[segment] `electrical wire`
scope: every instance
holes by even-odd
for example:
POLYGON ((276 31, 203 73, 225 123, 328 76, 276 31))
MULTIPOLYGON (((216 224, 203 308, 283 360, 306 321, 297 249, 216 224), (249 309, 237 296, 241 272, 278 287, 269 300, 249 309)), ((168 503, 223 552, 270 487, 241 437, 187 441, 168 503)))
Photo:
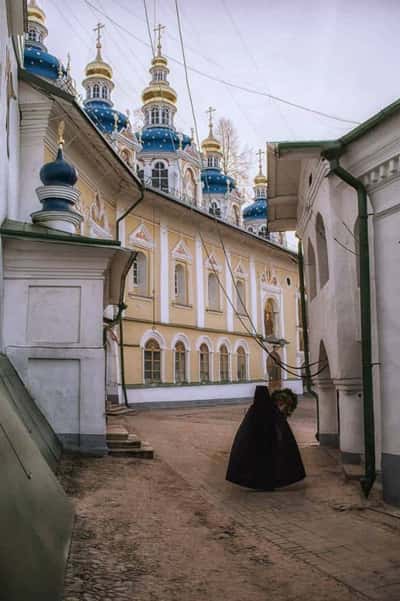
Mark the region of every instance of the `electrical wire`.
MULTIPOLYGON (((204 72, 194 67, 187 66, 187 69, 205 78, 248 93, 268 98, 306 112, 310 113, 333 120, 353 125, 359 125, 358 121, 348 119, 344 118, 317 110, 269 93, 254 89, 248 86, 237 84, 228 80, 216 77, 209 73, 204 72)), ((82 0, 102 15, 108 20, 113 23, 128 35, 141 44, 151 48, 149 44, 134 34, 102 10, 97 7, 89 0, 82 0)), ((165 56, 174 63, 184 66, 184 63, 176 58, 166 54, 165 56)))
POLYGON ((148 33, 151 45, 152 53, 154 59, 155 56, 155 50, 153 40, 151 33, 150 23, 149 18, 147 7, 146 0, 143 0, 144 10, 145 11, 146 23, 148 33))

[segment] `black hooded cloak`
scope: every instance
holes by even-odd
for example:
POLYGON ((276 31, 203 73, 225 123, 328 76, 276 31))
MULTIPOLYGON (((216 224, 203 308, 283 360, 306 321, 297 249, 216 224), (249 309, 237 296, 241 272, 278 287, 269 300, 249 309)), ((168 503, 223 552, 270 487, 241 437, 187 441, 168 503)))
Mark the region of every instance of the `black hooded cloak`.
POLYGON ((271 399, 266 386, 257 386, 255 392, 253 403, 248 410, 236 434, 231 450, 226 479, 233 483, 253 489, 270 490, 297 482, 305 477, 305 471, 297 444, 286 418, 271 399))

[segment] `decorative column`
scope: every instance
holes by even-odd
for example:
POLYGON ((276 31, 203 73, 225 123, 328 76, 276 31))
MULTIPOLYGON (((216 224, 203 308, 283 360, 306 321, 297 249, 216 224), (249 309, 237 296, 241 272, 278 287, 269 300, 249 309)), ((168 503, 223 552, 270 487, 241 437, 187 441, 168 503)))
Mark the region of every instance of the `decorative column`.
MULTIPOLYGON (((226 283, 226 288, 227 296, 234 304, 233 291, 233 286, 232 277, 230 272, 229 265, 231 265, 231 257, 229 251, 226 251, 225 265, 226 283)), ((232 332, 234 328, 233 312, 233 308, 230 302, 229 303, 227 299, 226 304, 226 323, 227 331, 232 332)))
POLYGON ((196 288, 197 292, 196 301, 196 311, 197 327, 204 327, 205 317, 205 309, 204 286, 204 275, 203 260, 202 243, 200 238, 197 234, 195 242, 195 253, 196 275, 196 288))
POLYGON ((320 437, 319 441, 322 446, 332 447, 337 448, 339 444, 338 425, 338 415, 336 394, 336 390, 331 379, 320 379, 315 382, 319 399, 319 414, 320 424, 319 433, 320 437))
POLYGON ((251 255, 250 260, 250 284, 251 306, 251 318, 254 325, 255 331, 254 333, 257 333, 258 327, 258 319, 257 296, 257 287, 256 272, 254 259, 251 255))
POLYGON ((169 323, 169 256, 168 233, 168 225, 161 220, 160 225, 160 321, 163 323, 169 323))
POLYGON ((360 464, 364 450, 363 408, 362 389, 361 380, 344 381, 342 380, 335 380, 335 386, 339 393, 340 446, 341 455, 343 463, 352 464, 360 464))

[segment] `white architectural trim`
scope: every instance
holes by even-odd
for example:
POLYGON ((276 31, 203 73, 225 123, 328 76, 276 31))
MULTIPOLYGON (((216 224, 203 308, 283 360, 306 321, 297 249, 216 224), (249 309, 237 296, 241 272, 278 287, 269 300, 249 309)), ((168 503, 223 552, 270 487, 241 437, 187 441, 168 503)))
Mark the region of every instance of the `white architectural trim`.
POLYGON ((200 237, 197 234, 195 241, 196 270, 196 287, 197 291, 196 308, 196 312, 197 326, 201 328, 205 326, 205 302, 204 279, 203 259, 202 244, 200 237))
POLYGON ((158 330, 148 329, 142 336, 139 344, 142 349, 144 349, 146 344, 149 340, 154 339, 159 343, 161 351, 162 350, 167 350, 167 345, 165 339, 160 332, 156 331, 158 330))
POLYGON ((250 353, 247 341, 243 339, 237 339, 235 343, 233 349, 233 353, 237 353, 237 351, 239 347, 243 347, 245 351, 246 355, 249 355, 250 353))
POLYGON ((233 286, 232 277, 230 271, 230 267, 231 259, 229 251, 226 252, 225 263, 226 285, 226 290, 227 296, 231 302, 226 299, 226 323, 227 331, 232 332, 234 328, 234 318, 233 307, 231 303, 234 303, 233 294, 233 286))
POLYGON ((210 353, 214 351, 213 346, 211 339, 207 336, 206 335, 202 335, 196 340, 195 347, 196 350, 199 351, 202 344, 206 344, 207 345, 210 352, 210 353))
POLYGON ((142 223, 130 234, 128 239, 129 243, 136 247, 148 249, 153 249, 155 245, 154 241, 145 224, 142 223))
POLYGON ((182 261, 189 263, 192 263, 192 256, 186 244, 183 239, 181 239, 171 252, 172 256, 175 260, 182 261))
POLYGON ((168 236, 168 225, 160 219, 160 321, 163 323, 169 323, 169 259, 168 236))
POLYGON ((232 348, 231 343, 228 338, 224 337, 220 337, 217 341, 215 347, 217 352, 221 351, 220 350, 220 347, 224 344, 227 348, 228 349, 228 353, 231 354, 232 352, 232 348))
POLYGON ((251 306, 250 310, 251 312, 251 319, 253 323, 255 332, 253 333, 257 333, 258 329, 258 319, 257 296, 257 289, 256 272, 254 258, 250 256, 250 298, 251 306))
POLYGON ((187 351, 191 351, 191 347, 190 342, 188 338, 185 334, 181 333, 176 333, 171 342, 171 350, 174 350, 174 348, 177 342, 180 341, 184 344, 185 348, 187 351))

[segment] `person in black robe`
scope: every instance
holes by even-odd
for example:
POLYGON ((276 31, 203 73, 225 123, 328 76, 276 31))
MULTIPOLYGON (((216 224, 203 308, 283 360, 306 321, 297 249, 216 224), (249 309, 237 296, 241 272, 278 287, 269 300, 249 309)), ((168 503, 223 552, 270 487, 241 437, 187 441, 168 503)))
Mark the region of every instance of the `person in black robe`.
POLYGON ((296 441, 284 415, 270 398, 267 386, 256 386, 253 404, 249 408, 236 434, 232 447, 227 471, 226 480, 242 486, 254 489, 271 491, 277 488, 292 484, 305 478, 305 471, 296 441))

